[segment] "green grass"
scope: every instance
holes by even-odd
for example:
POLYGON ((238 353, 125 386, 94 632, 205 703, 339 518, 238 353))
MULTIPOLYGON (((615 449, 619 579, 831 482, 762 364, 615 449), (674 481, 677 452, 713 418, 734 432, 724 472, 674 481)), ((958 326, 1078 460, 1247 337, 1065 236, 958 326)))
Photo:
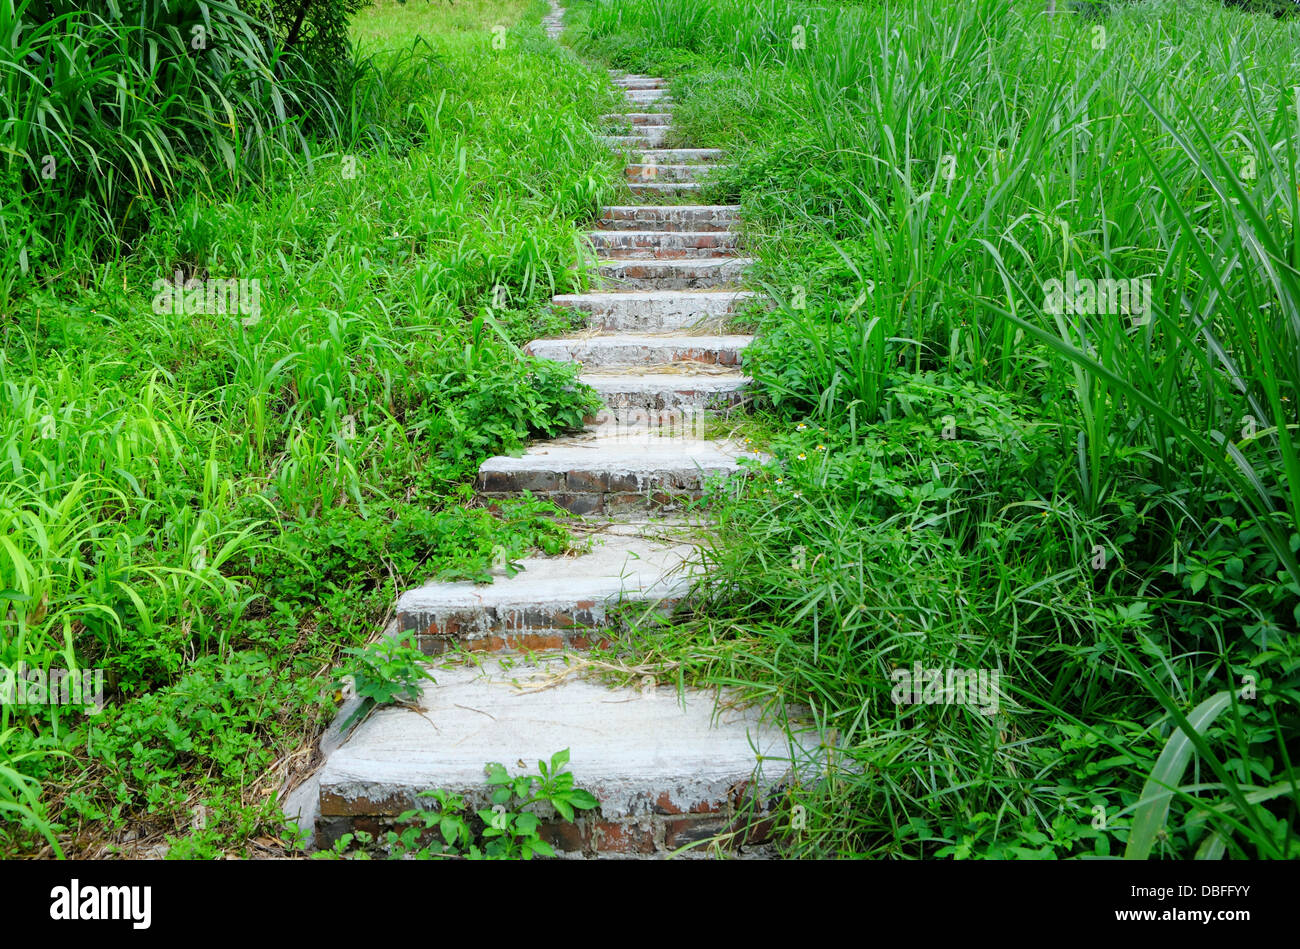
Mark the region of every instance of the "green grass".
POLYGON ((346 124, 375 134, 338 135, 326 128, 265 164, 249 152, 229 182, 191 177, 157 201, 129 248, 69 233, 10 287, 0 362, 0 447, 7 473, 0 484, 0 662, 58 668, 100 667, 108 671, 107 709, 96 719, 55 708, 0 708, 0 807, 20 817, 0 829, 0 850, 17 853, 60 845, 70 855, 112 852, 127 825, 182 856, 248 852, 250 837, 283 833, 267 795, 277 765, 329 711, 328 671, 342 651, 375 635, 400 589, 433 578, 481 577, 496 558, 567 545, 546 504, 525 501, 494 514, 472 503, 471 478, 482 458, 579 423, 591 403, 568 367, 525 358, 518 346, 568 323, 549 309, 550 295, 584 287, 587 261, 576 230, 613 189, 617 167, 595 138, 604 77, 542 39, 542 4, 484 3, 381 5, 357 18, 358 38, 386 37, 351 94, 346 124), (157 312, 158 283, 179 271, 183 278, 259 281, 261 313, 157 312), (201 833, 190 826, 198 805, 212 815, 201 833), (502 50, 492 46, 497 23, 508 27, 502 50))
POLYGON ((1115 855, 1296 857, 1297 851, 1297 626, 1300 609, 1297 407, 1300 403, 1300 180, 1293 52, 1300 26, 1204 3, 1134 2, 1090 18, 1000 2, 815 5, 754 0, 600 0, 573 5, 579 47, 619 68, 673 77, 676 122, 695 145, 728 147, 736 167, 717 196, 743 204, 749 245, 761 262, 752 282, 773 299, 746 362, 769 406, 747 432, 779 460, 749 484, 718 487, 717 584, 701 589, 702 609, 667 639, 645 636, 635 647, 771 702, 803 702, 838 736, 840 766, 791 796, 811 818, 791 842, 795 854, 993 857, 1115 855), (966 706, 895 705, 891 676, 912 666, 1000 670, 1007 695, 992 718, 966 706), (1047 286, 1077 277, 1150 280, 1150 310, 1052 314, 1047 286), (1188 772, 1156 764, 1196 708, 1221 693, 1236 697, 1219 716, 1201 719, 1188 772), (1170 799, 1162 778, 1181 786, 1152 837, 1152 801, 1170 799))

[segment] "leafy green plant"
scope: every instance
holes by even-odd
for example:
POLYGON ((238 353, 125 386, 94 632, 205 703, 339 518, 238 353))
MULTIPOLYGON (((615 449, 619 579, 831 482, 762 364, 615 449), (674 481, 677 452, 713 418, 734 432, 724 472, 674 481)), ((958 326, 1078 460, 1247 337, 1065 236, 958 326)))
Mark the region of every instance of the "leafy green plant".
POLYGON ((362 701, 340 728, 345 732, 355 724, 363 720, 376 708, 392 704, 406 706, 415 706, 423 693, 423 683, 437 681, 424 665, 428 658, 406 639, 385 638, 364 648, 348 648, 342 652, 353 659, 343 677, 335 683, 336 688, 350 688, 362 701))
MULTIPOLYGON (((535 856, 554 857, 554 848, 541 836, 542 821, 556 815, 564 821, 573 821, 579 812, 596 808, 599 802, 589 791, 576 787, 573 774, 565 767, 570 760, 567 748, 553 755, 549 762, 539 759, 536 772, 512 776, 500 762, 486 765, 489 806, 473 809, 464 796, 439 789, 424 790, 416 796, 430 801, 433 807, 410 809, 396 818, 402 829, 389 831, 382 838, 391 858, 460 857, 470 859, 530 860, 535 856)), ((330 850, 316 855, 326 859, 355 856, 354 845, 367 845, 372 837, 361 832, 344 834, 330 850)))

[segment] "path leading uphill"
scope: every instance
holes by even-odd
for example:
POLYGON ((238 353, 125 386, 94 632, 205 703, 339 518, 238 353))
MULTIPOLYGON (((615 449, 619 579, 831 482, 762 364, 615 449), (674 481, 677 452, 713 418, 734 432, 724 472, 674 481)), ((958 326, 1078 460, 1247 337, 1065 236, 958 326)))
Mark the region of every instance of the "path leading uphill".
MULTIPOLYGON (((740 365, 751 337, 727 332, 727 325, 749 294, 738 288, 747 265, 737 231, 738 207, 687 203, 722 155, 718 149, 663 147, 672 143, 672 97, 662 78, 612 74, 627 100, 626 111, 607 116, 610 145, 626 155, 627 201, 604 209, 588 239, 597 257, 598 291, 554 297, 554 304, 583 312, 589 331, 572 337, 533 341, 527 350, 536 357, 582 364, 581 379, 601 393, 605 407, 579 435, 532 444, 521 457, 491 457, 480 467, 477 488, 486 500, 533 492, 578 516, 594 543, 587 555, 527 558, 520 573, 488 584, 434 583, 404 593, 398 603, 398 633, 411 634, 431 657, 459 647, 488 654, 484 666, 435 667, 437 682, 424 692, 424 714, 394 707, 377 712, 331 753, 319 776, 317 842, 325 846, 349 829, 381 830, 426 788, 445 788, 482 801, 485 762, 532 763, 568 747, 576 782, 596 794, 601 808, 572 824, 550 823, 546 831, 557 848, 584 855, 663 853, 734 830, 733 845, 753 846, 767 835, 762 818, 789 772, 792 749, 785 733, 761 723, 753 712, 722 706, 712 692, 688 690, 680 701, 676 688, 644 677, 635 688, 612 688, 581 675, 583 652, 623 622, 671 610, 700 576, 697 540, 707 525, 679 510, 714 476, 742 475, 741 446, 707 437, 708 422, 719 413, 742 410, 748 381, 740 365)), ((543 21, 552 39, 561 32, 561 9, 543 21)))

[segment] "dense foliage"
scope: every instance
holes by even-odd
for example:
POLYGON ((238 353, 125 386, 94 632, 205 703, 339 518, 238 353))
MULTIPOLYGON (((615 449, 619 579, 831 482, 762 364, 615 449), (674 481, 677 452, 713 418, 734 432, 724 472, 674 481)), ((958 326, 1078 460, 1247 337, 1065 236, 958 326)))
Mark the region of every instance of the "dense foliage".
POLYGON ((807 703, 839 739, 840 765, 792 796, 814 819, 797 839, 802 853, 987 856, 1109 854, 1298 856, 1300 627, 1300 106, 1294 57, 1300 26, 1198 3, 1134 2, 1089 17, 1006 1, 821 5, 765 0, 601 0, 581 6, 586 49, 627 70, 676 76, 674 121, 696 144, 731 148, 736 170, 713 197, 743 201, 763 286, 775 301, 746 360, 771 408, 748 435, 771 445, 779 461, 749 484, 718 488, 720 584, 706 588, 706 607, 670 641, 645 644, 719 682, 745 683, 756 696, 807 703), (967 706, 897 704, 891 683, 913 667, 998 670, 1005 695, 995 716, 967 706), (1170 737, 1203 702, 1194 763, 1175 769, 1170 737), (1123 296, 1098 289, 1123 279, 1123 296))
POLYGON ((172 841, 176 855, 246 851, 255 835, 283 836, 268 790, 283 780, 286 758, 329 708, 329 670, 343 649, 362 645, 380 629, 399 589, 436 577, 483 579, 494 562, 569 544, 543 504, 525 501, 493 513, 473 503, 469 483, 481 458, 579 423, 592 404, 569 367, 524 358, 518 345, 560 325, 544 302, 583 285, 584 253, 574 240, 575 220, 591 213, 613 180, 614 163, 594 137, 604 78, 542 39, 536 4, 495 49, 491 25, 520 19, 516 3, 382 4, 357 22, 367 52, 342 125, 298 123, 288 114, 314 84, 308 63, 293 84, 261 73, 246 15, 228 4, 199 4, 242 50, 216 43, 194 61, 181 62, 182 24, 148 28, 177 41, 154 52, 127 14, 81 13, 27 28, 0 79, 15 89, 17 64, 52 54, 69 56, 46 106, 5 95, 21 175, 8 183, 33 199, 16 210, 30 239, 25 271, 5 265, 0 318, 0 664, 46 669, 103 668, 106 706, 100 715, 40 705, 0 707, 0 767, 0 848, 60 846, 68 853, 111 853, 128 831, 138 847, 172 841), (61 140, 73 155, 99 154, 104 172, 82 167, 88 186, 32 195, 31 164, 61 140), (259 307, 227 313, 183 294, 161 306, 159 285, 179 272, 185 284, 231 280, 257 286, 259 307), (122 207, 143 215, 129 248, 116 240, 122 207), (102 37, 93 52, 67 36, 93 27, 102 37), (191 825, 194 808, 208 815, 200 832, 191 825))

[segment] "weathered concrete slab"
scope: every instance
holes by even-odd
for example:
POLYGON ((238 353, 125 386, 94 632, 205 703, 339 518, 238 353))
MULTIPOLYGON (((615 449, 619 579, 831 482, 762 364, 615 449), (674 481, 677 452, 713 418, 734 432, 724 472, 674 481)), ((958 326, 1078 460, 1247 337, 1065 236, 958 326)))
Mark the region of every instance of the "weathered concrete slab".
POLYGON ((753 336, 743 335, 644 335, 619 334, 583 338, 534 340, 524 350, 535 357, 565 362, 578 362, 587 367, 602 368, 649 366, 677 363, 694 363, 732 367, 740 364, 742 351, 753 341, 753 336))
POLYGON ((559 295, 552 298, 552 304, 577 309, 589 315, 589 326, 607 331, 662 332, 694 327, 719 328, 745 301, 758 298, 754 291, 725 290, 596 292, 592 293, 559 295))
POLYGON ((607 625, 608 611, 617 605, 631 603, 668 609, 684 595, 701 572, 697 547, 686 539, 668 543, 612 526, 593 536, 594 550, 577 556, 531 557, 520 562, 521 572, 509 577, 502 570, 490 585, 468 582, 432 583, 403 593, 396 604, 400 631, 415 634, 420 648, 431 656, 457 646, 476 651, 586 647, 600 640, 607 625))
POLYGON ((669 196, 692 195, 703 190, 703 185, 698 182, 652 182, 628 181, 628 188, 634 195, 669 196))
POLYGON ((644 103, 659 102, 664 100, 671 101, 669 90, 662 88, 650 88, 646 89, 626 89, 625 96, 632 103, 644 103))
POLYGON ((624 231, 602 230, 587 233, 586 238, 600 256, 612 259, 646 258, 671 259, 735 255, 739 244, 739 235, 729 231, 672 232, 648 230, 642 231, 624 231))
POLYGON ((612 113, 601 115, 602 120, 613 124, 637 126, 666 126, 671 124, 671 111, 660 111, 658 112, 642 112, 612 113))
POLYGON ((614 78, 612 81, 614 85, 626 89, 637 90, 662 89, 666 87, 666 79, 637 76, 614 78))
POLYGON ((643 162, 653 161, 661 165, 674 164, 686 164, 715 161, 723 156, 724 150, 716 148, 676 148, 674 149, 654 149, 643 152, 640 157, 643 162))
POLYGON ((634 183, 663 182, 700 182, 706 180, 715 173, 732 166, 709 163, 681 164, 663 164, 645 161, 629 164, 625 167, 624 174, 629 181, 634 183))
POLYGON ((620 431, 646 430, 695 438, 706 437, 711 417, 741 405, 748 399, 748 388, 752 380, 738 372, 705 373, 653 372, 640 374, 616 373, 584 373, 579 379, 597 390, 605 405, 589 423, 620 431))
POLYGON ((635 133, 628 135, 612 135, 604 136, 603 140, 612 148, 616 150, 649 147, 656 147, 663 144, 667 138, 671 126, 667 125, 658 126, 644 125, 635 127, 635 133))
POLYGON ((588 434, 532 444, 522 457, 497 456, 481 463, 476 488, 483 497, 511 497, 527 491, 550 500, 572 513, 586 515, 613 515, 647 509, 672 510, 691 499, 699 497, 709 477, 742 475, 745 469, 738 460, 743 456, 762 457, 732 443, 687 437, 664 437, 653 431, 596 429, 588 434))
POLYGON ((818 741, 812 730, 802 725, 788 733, 764 721, 755 710, 720 706, 712 692, 688 690, 679 698, 676 688, 647 682, 636 688, 613 688, 577 675, 563 676, 566 667, 558 661, 527 668, 435 668, 437 683, 426 688, 422 712, 390 707, 373 714, 328 760, 320 773, 321 844, 349 828, 378 827, 419 802, 418 791, 440 788, 463 795, 472 806, 488 806, 484 769, 488 762, 501 762, 514 774, 565 748, 576 784, 595 794, 600 808, 575 825, 547 828, 557 847, 584 852, 661 853, 732 830, 750 829, 750 841, 771 833, 761 823, 776 795, 794 774, 811 772, 818 758, 818 741))
POLYGON ((664 260, 646 259, 631 260, 605 259, 597 261, 597 274, 611 287, 630 289, 651 289, 668 290, 734 286, 745 272, 755 261, 749 258, 735 257, 664 260))
POLYGON ((596 225, 602 229, 627 230, 694 231, 733 231, 739 227, 739 205, 695 205, 682 204, 653 206, 641 205, 614 205, 604 207, 596 225))

